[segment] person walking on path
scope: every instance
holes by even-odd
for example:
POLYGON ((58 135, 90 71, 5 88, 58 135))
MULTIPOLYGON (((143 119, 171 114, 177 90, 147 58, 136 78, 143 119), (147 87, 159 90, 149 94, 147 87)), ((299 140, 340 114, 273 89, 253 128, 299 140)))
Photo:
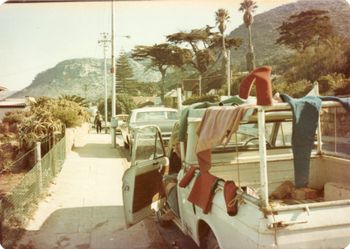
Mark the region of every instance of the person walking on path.
POLYGON ((97 133, 100 133, 102 128, 102 118, 98 110, 95 117, 94 124, 95 124, 97 133))

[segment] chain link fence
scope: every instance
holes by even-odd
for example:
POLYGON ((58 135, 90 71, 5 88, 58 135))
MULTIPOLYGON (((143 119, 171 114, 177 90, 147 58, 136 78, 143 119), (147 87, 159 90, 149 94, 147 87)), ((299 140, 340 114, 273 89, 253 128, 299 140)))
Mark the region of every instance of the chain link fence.
MULTIPOLYGON (((19 237, 23 231, 23 228, 36 209, 39 200, 47 194, 48 187, 54 178, 61 170, 66 157, 66 141, 65 137, 61 138, 55 145, 55 139, 49 137, 36 145, 38 146, 21 157, 20 160, 27 160, 26 157, 30 157, 33 158, 33 152, 36 163, 32 169, 24 175, 22 180, 0 201, 0 243, 6 248, 12 248, 11 243, 19 237)), ((17 159, 16 163, 21 163, 17 159)))

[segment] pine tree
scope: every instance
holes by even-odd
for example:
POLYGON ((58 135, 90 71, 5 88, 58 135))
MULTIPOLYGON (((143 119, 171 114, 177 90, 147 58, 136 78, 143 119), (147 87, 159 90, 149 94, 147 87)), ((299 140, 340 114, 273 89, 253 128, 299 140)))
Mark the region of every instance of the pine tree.
POLYGON ((129 62, 129 58, 127 54, 123 51, 121 51, 116 63, 116 75, 117 85, 116 89, 117 93, 128 93, 131 88, 131 84, 133 80, 133 76, 134 77, 132 68, 129 62))

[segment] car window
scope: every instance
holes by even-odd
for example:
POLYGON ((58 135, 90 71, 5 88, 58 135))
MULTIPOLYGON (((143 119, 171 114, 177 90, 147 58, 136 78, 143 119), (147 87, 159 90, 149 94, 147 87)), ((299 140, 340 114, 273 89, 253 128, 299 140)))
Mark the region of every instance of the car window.
POLYGON ((177 120, 178 118, 178 113, 174 111, 170 111, 166 112, 166 118, 169 120, 177 120))
POLYGON ((155 146, 155 158, 159 158, 165 156, 163 146, 161 142, 161 136, 158 132, 157 134, 155 146))
POLYGON ((135 135, 135 147, 136 145, 135 159, 136 163, 138 161, 151 160, 154 158, 155 150, 155 146, 157 137, 157 131, 155 127, 148 127, 141 129, 137 129, 135 135))
POLYGON ((165 111, 150 111, 146 112, 140 112, 136 114, 136 121, 142 122, 147 121, 167 120, 177 120, 177 112, 165 111))
POLYGON ((135 162, 140 161, 151 160, 165 156, 163 147, 159 133, 156 127, 152 126, 153 127, 145 127, 141 129, 137 129, 136 131, 135 140, 136 138, 135 144, 136 148, 135 155, 135 162))
MULTIPOLYGON (((226 146, 220 145, 215 148, 212 152, 220 152, 230 150, 230 149, 235 150, 237 146, 241 150, 259 150, 259 139, 258 126, 255 122, 254 124, 241 124, 238 129, 237 132, 232 135, 230 140, 226 146)), ((292 122, 278 122, 276 123, 265 123, 265 137, 269 146, 274 148, 281 147, 291 147, 292 127, 292 122)))

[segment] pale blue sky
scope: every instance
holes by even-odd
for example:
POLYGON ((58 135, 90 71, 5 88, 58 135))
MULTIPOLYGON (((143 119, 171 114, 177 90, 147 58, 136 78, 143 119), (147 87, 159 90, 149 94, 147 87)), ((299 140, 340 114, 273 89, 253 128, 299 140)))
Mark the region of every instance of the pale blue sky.
MULTIPOLYGON (((29 85, 38 73, 54 66, 59 62, 67 59, 88 57, 103 58, 102 48, 97 43, 101 32, 110 32, 110 2, 88 2, 86 3, 15 4, 4 4, 0 6, 0 85, 13 90, 19 90, 29 85)), ((229 10, 231 18, 228 28, 231 31, 242 23, 242 13, 238 11, 240 0, 200 0, 174 1, 168 0, 166 1, 152 1, 116 2, 116 35, 131 35, 130 39, 116 37, 116 46, 117 54, 122 47, 126 52, 130 50, 136 45, 151 45, 164 42, 167 34, 203 27, 207 24, 215 26, 215 11, 221 7, 229 10)), ((285 3, 291 2, 295 0, 269 0, 257 1, 258 7, 257 14, 285 3)))

